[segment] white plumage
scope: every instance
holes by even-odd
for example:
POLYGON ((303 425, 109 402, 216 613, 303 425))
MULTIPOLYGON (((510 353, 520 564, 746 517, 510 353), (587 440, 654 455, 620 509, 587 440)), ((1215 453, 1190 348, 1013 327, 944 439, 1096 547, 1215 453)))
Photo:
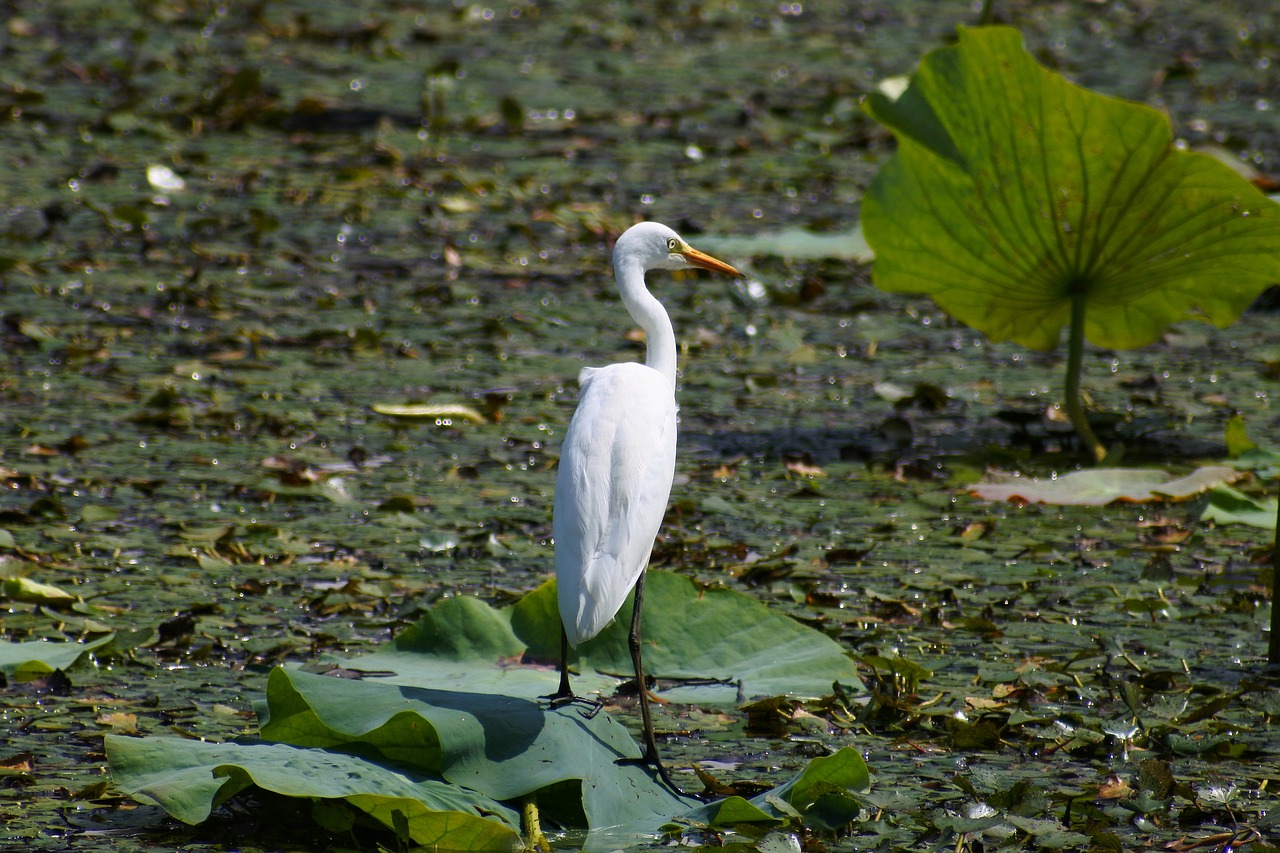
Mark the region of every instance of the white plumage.
POLYGON ((664 516, 674 476, 676 451, 676 340, 669 317, 659 301, 648 292, 644 278, 646 270, 698 267, 739 276, 736 269, 689 246, 672 229, 658 223, 639 223, 622 234, 614 245, 613 264, 619 294, 631 317, 646 334, 646 361, 582 370, 580 400, 563 442, 556 484, 553 523, 558 600, 564 631, 560 686, 552 702, 573 701, 568 676, 568 644, 575 647, 599 633, 616 615, 630 590, 637 591, 628 643, 635 668, 646 740, 645 760, 654 765, 665 781, 671 782, 658 757, 645 689, 639 637, 643 579, 653 544, 664 516))
POLYGON ((676 407, 674 387, 661 373, 643 364, 627 363, 592 370, 583 377, 581 400, 565 438, 556 485, 553 526, 560 611, 569 643, 574 647, 598 634, 614 617, 647 564, 666 509, 675 469, 676 449, 676 407))

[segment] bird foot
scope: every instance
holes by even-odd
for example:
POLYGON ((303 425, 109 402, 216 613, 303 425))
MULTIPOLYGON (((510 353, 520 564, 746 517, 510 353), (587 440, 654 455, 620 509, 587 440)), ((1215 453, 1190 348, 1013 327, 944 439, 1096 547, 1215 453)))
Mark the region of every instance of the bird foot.
POLYGON ((572 693, 557 692, 540 698, 548 700, 549 709, 556 709, 572 705, 581 705, 589 709, 586 718, 590 719, 597 715, 603 706, 602 702, 578 696, 572 693))

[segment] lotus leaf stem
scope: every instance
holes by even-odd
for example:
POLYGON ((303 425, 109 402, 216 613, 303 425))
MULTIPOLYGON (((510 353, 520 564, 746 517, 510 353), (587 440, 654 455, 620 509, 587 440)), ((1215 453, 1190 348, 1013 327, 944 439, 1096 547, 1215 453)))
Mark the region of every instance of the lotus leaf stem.
POLYGON ((1097 437, 1088 421, 1081 396, 1081 378, 1084 343, 1084 322, 1087 290, 1083 284, 1077 284, 1072 290, 1072 311, 1069 332, 1067 370, 1065 385, 1065 406, 1070 421, 1079 437, 1087 446, 1095 462, 1101 462, 1106 456, 1106 448, 1097 437))

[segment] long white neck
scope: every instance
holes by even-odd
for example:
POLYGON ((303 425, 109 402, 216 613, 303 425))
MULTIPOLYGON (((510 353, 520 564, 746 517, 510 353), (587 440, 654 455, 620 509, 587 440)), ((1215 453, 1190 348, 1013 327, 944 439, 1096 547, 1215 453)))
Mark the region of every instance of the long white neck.
POLYGON ((662 374, 670 383, 674 392, 676 380, 677 356, 675 334, 668 315, 661 303, 647 289, 644 279, 644 270, 639 261, 631 258, 615 258, 615 277, 621 298, 632 319, 644 330, 646 337, 646 365, 662 374))

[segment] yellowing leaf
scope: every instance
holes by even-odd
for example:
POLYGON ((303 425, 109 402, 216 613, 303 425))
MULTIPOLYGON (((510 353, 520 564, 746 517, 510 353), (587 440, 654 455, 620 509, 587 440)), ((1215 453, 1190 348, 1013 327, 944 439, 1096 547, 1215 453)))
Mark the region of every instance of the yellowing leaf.
POLYGON ((993 481, 976 484, 969 493, 984 500, 1065 505, 1105 505, 1116 501, 1133 502, 1151 502, 1183 500, 1215 487, 1240 479, 1244 474, 1228 466, 1205 466, 1181 478, 1173 478, 1166 472, 1160 470, 1107 468, 1080 471, 1056 478, 1026 478, 998 474, 993 481))
POLYGON ((374 404, 371 409, 376 413, 388 416, 410 419, 435 419, 443 425, 449 425, 456 420, 464 420, 476 423, 486 423, 485 417, 472 407, 460 404, 374 404))
POLYGON ((95 721, 100 725, 108 727, 124 733, 137 733, 137 715, 132 713, 118 712, 101 714, 95 721))
POLYGON ((11 600, 57 606, 71 603, 79 599, 78 597, 59 588, 54 586, 33 581, 29 578, 6 578, 3 583, 3 591, 5 596, 11 600))

